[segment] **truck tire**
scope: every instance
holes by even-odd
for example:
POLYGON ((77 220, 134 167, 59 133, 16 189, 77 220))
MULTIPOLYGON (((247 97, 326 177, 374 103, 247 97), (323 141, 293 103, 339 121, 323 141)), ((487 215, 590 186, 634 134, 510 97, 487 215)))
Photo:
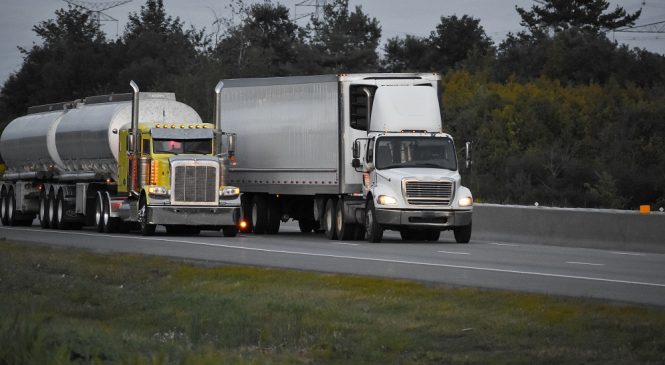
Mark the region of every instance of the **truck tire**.
POLYGON ((470 241, 472 229, 472 224, 470 224, 466 226, 461 226, 453 228, 454 236, 457 243, 467 243, 470 241))
POLYGON ((99 232, 103 232, 104 230, 103 222, 104 208, 104 204, 103 200, 102 193, 101 191, 97 191, 96 195, 95 204, 95 227, 98 233, 99 232))
POLYGON ((56 219, 56 228, 61 230, 65 230, 70 228, 69 223, 65 221, 66 204, 63 191, 59 189, 56 199, 55 213, 56 219))
POLYGON ((108 192, 102 192, 103 204, 103 213, 102 217, 103 227, 103 231, 106 233, 117 233, 122 222, 120 218, 116 217, 111 217, 111 201, 110 196, 108 192))
POLYGON ((7 204, 8 202, 7 196, 8 198, 7 190, 3 188, 1 192, 0 193, 0 219, 3 225, 6 226, 8 225, 7 204))
POLYGON ((139 230, 143 236, 150 236, 154 235, 156 229, 156 225, 147 223, 147 200, 143 194, 139 201, 138 210, 139 230))
POLYGON ((377 243, 381 242, 383 235, 383 228, 376 220, 376 212, 372 198, 369 200, 366 207, 365 219, 366 225, 365 223, 367 241, 371 243, 377 243))
POLYGON ((344 205, 343 200, 339 199, 336 205, 335 217, 336 223, 335 221, 336 235, 338 240, 352 240, 354 236, 355 230, 355 224, 351 223, 345 223, 345 216, 344 205))
POLYGON ((324 212, 323 223, 324 228, 326 237, 331 240, 337 239, 336 214, 336 210, 337 202, 335 198, 331 198, 326 201, 324 212))
POLYGON ((47 215, 50 228, 55 229, 57 228, 57 219, 55 214, 56 202, 56 194, 54 190, 50 189, 47 199, 48 208, 47 211, 48 215, 47 215))
POLYGON ((267 197, 266 201, 268 208, 267 217, 267 221, 266 234, 277 234, 279 231, 281 220, 281 208, 280 203, 277 197, 272 195, 267 197))
POLYGON ((265 234, 268 227, 268 216, 266 200, 262 195, 255 195, 252 200, 251 218, 253 226, 253 232, 256 234, 265 234))
POLYGON ((238 232, 238 228, 235 226, 226 226, 222 227, 222 232, 225 238, 226 237, 236 237, 236 236, 238 232))
POLYGON ((10 226, 14 226, 18 225, 16 209, 16 202, 14 190, 10 189, 6 199, 6 217, 7 215, 6 221, 7 221, 6 225, 10 226))
POLYGON ((48 199, 47 195, 45 191, 42 191, 40 194, 39 209, 39 213, 40 227, 45 229, 50 228, 50 223, 48 218, 49 214, 48 209, 48 199))

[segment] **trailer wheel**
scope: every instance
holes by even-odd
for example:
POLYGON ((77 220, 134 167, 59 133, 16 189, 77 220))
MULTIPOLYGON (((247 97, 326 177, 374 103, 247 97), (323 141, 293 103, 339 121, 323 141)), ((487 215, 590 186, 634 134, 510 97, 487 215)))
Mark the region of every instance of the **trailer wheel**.
POLYGON ((373 200, 370 198, 367 204, 365 216, 365 221, 366 233, 367 241, 371 243, 377 243, 381 242, 383 235, 383 228, 376 220, 376 213, 374 205, 373 200))
POLYGON ((225 237, 234 237, 236 236, 238 232, 238 228, 235 226, 225 226, 223 227, 222 228, 222 232, 225 237))
POLYGON ((55 204, 56 228, 62 230, 69 229, 70 225, 65 220, 66 204, 64 196, 63 190, 59 190, 56 199, 55 204))
POLYGON ((0 219, 3 225, 6 226, 8 225, 7 204, 8 202, 8 197, 7 190, 3 187, 1 192, 0 193, 0 219))
POLYGON ((56 200, 55 191, 52 189, 50 189, 47 199, 48 204, 47 215, 50 228, 56 229, 58 224, 57 223, 57 219, 55 214, 56 200))
POLYGON ((139 229, 142 235, 146 236, 150 236, 154 235, 156 229, 156 225, 147 223, 147 202, 145 196, 141 194, 141 197, 139 201, 138 210, 139 229))
POLYGON ((336 207, 335 220, 336 220, 335 224, 337 239, 340 240, 349 240, 353 239, 355 231, 355 224, 351 223, 345 223, 345 219, 343 199, 342 201, 341 199, 337 201, 336 207))
POLYGON ((324 212, 323 223, 326 237, 331 240, 337 239, 336 214, 335 215, 337 202, 334 198, 331 198, 326 201, 324 212))
POLYGON ((18 225, 16 218, 16 202, 14 190, 10 188, 8 195, 6 199, 6 209, 7 221, 7 225, 14 226, 18 225))
POLYGON ((50 223, 48 218, 49 214, 48 209, 48 199, 47 195, 45 191, 42 191, 40 194, 39 209, 39 213, 40 227, 45 229, 50 228, 50 223))
POLYGON ((95 227, 98 233, 99 232, 103 232, 104 230, 103 220, 104 210, 104 204, 103 200, 102 193, 101 191, 97 191, 96 195, 95 204, 95 227))
POLYGON ((266 234, 277 234, 279 231, 281 220, 281 208, 279 200, 276 196, 268 196, 266 200, 268 208, 266 234))
POLYGON ((457 243, 468 243, 470 240, 472 229, 472 224, 470 224, 466 226, 462 226, 453 228, 454 236, 457 243))
POLYGON ((260 195, 254 195, 252 202, 251 219, 253 226, 253 232, 256 234, 265 234, 268 227, 268 215, 266 203, 266 199, 260 195))

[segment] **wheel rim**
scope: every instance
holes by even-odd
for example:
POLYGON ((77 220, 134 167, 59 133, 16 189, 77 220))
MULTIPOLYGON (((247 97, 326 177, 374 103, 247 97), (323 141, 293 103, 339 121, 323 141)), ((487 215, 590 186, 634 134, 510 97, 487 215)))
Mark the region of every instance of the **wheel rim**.
POLYGON ((331 231, 332 225, 332 215, 329 209, 327 209, 326 212, 326 229, 327 231, 331 231))
POLYGON ((95 213, 95 225, 99 226, 101 219, 102 212, 101 211, 102 209, 100 199, 97 199, 97 201, 95 213))
POLYGON ((343 221, 342 213, 341 209, 339 209, 336 215, 336 226, 338 233, 341 233, 343 221))
POLYGON ((110 216, 110 201, 106 198, 104 198, 104 208, 102 218, 103 216, 103 222, 104 226, 107 226, 109 222, 110 216))
POLYGON ((41 198, 40 196, 40 201, 39 216, 40 222, 42 222, 44 221, 46 217, 45 218, 46 205, 45 207, 46 202, 43 196, 41 198))
POLYGON ((13 219, 14 211, 14 206, 15 202, 14 195, 10 193, 8 201, 7 208, 8 219, 13 219))
POLYGON ((57 218, 58 222, 62 222, 63 216, 64 215, 63 212, 64 211, 63 207, 64 203, 64 199, 58 199, 57 210, 57 218))
POLYGON ((0 218, 4 220, 8 219, 6 214, 7 212, 7 208, 6 206, 7 202, 7 198, 6 195, 5 196, 4 193, 0 199, 0 218))
POLYGON ((371 236, 373 232, 373 220, 372 211, 370 210, 368 210, 366 214, 367 218, 366 230, 368 235, 371 236))
POLYGON ((256 225, 256 224, 258 217, 258 207, 256 203, 252 204, 252 212, 251 217, 252 221, 252 225, 256 225))

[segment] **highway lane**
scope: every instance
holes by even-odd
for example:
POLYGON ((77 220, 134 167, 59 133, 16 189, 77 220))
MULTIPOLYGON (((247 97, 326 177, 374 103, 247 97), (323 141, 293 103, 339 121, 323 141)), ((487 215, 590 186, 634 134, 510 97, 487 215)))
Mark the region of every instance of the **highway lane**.
POLYGON ((295 224, 283 224, 279 235, 240 235, 234 238, 223 237, 219 232, 204 231, 200 236, 168 236, 161 229, 154 237, 144 237, 134 234, 101 234, 92 230, 72 231, 44 230, 37 227, 0 227, 0 237, 13 240, 83 248, 104 252, 122 252, 155 255, 214 262, 275 267, 410 279, 454 285, 502 289, 580 297, 590 297, 608 300, 665 306, 665 254, 589 249, 472 240, 471 244, 456 244, 451 234, 445 232, 438 243, 403 242, 395 232, 387 232, 383 244, 371 244, 361 241, 330 241, 321 235, 300 233, 295 224))

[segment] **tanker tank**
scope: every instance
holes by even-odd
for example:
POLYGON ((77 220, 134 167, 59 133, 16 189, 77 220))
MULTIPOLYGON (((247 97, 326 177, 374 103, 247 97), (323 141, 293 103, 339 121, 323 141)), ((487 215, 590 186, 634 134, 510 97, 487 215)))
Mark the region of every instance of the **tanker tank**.
MULTIPOLYGON (((0 138, 0 152, 7 167, 6 176, 31 173, 78 174, 91 174, 112 177, 117 174, 118 158, 118 130, 130 127, 132 108, 131 98, 124 94, 86 98, 83 102, 75 102, 63 105, 61 110, 51 111, 47 108, 35 109, 32 114, 17 118, 8 125, 0 138)), ((185 121, 190 124, 202 124, 200 116, 190 107, 175 100, 174 93, 140 93, 139 123, 172 123, 185 121)))

